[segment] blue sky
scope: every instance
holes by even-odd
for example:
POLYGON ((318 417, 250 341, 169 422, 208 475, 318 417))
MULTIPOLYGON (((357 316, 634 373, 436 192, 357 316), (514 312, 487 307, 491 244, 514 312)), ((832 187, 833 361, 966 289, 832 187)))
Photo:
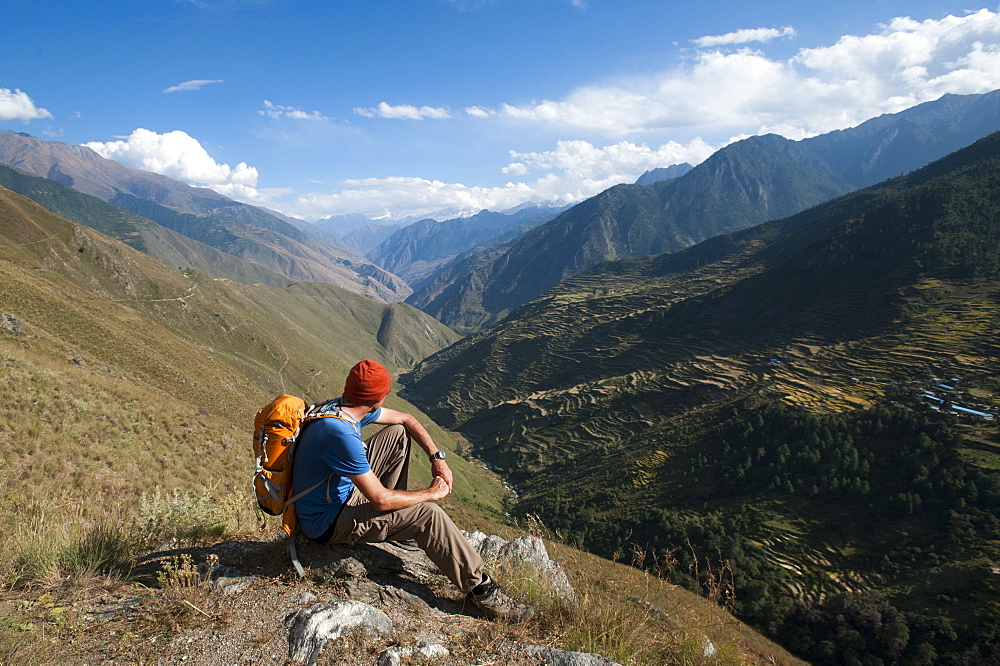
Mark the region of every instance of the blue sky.
POLYGON ((442 209, 504 209, 529 200, 577 201, 619 182, 631 182, 647 169, 684 161, 697 162, 732 140, 770 130, 795 139, 845 127, 951 93, 980 93, 1000 88, 1000 17, 997 6, 923 0, 686 2, 642 0, 162 0, 47 3, 5 0, 0 36, 0 127, 73 144, 86 144, 107 157, 307 219, 358 211, 370 216, 424 214, 442 209))

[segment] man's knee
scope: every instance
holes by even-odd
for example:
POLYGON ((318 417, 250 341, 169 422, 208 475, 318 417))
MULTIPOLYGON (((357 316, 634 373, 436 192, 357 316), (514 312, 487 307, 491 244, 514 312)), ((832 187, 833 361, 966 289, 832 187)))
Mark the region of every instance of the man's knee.
POLYGON ((384 433, 386 437, 408 439, 408 436, 404 427, 400 424, 394 424, 385 427, 378 433, 380 434, 384 433))
POLYGON ((423 502, 413 505, 410 509, 415 517, 423 522, 439 519, 440 515, 444 513, 442 509, 435 502, 423 502))
POLYGON ((409 447, 409 437, 404 427, 399 424, 394 424, 385 427, 366 440, 368 444, 377 440, 391 446, 402 449, 409 447))
POLYGON ((451 521, 442 508, 435 503, 431 502, 424 502, 413 506, 410 510, 413 524, 424 528, 435 527, 446 521, 451 521))

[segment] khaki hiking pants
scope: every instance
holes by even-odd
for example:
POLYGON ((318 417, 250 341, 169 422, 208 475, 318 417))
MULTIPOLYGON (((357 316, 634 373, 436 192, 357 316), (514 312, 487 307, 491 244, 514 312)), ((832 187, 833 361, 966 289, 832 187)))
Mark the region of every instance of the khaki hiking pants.
MULTIPOLYGON (((484 563, 478 552, 472 547, 446 513, 435 503, 425 502, 403 509, 391 511, 377 511, 358 489, 354 488, 336 521, 333 534, 327 544, 376 543, 390 541, 414 540, 440 570, 447 577, 465 594, 480 582, 484 563)), ((384 428, 365 440, 368 461, 372 470, 386 488, 407 490, 410 439, 402 425, 392 425, 384 428)))

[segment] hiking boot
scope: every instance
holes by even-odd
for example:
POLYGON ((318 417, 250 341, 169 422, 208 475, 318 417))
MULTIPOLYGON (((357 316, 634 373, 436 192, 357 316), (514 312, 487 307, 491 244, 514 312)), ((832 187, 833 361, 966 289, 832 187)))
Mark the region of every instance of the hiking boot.
POLYGON ((517 624, 525 621, 531 617, 533 610, 531 606, 512 599, 496 581, 490 580, 485 590, 478 594, 473 591, 467 594, 467 599, 490 620, 502 620, 510 624, 517 624))

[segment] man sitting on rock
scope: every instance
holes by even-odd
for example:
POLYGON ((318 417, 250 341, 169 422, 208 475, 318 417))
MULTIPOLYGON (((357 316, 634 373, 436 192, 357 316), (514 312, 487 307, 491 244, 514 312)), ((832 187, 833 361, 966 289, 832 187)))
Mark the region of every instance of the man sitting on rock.
POLYGON ((486 617, 516 623, 526 620, 532 613, 531 607, 514 600, 483 571, 484 561, 446 514, 434 501, 447 496, 452 491, 453 475, 445 460, 445 452, 438 449, 427 431, 413 415, 381 406, 390 390, 391 379, 387 370, 376 361, 364 360, 353 366, 347 378, 342 397, 317 406, 319 413, 331 413, 333 417, 309 421, 298 439, 293 474, 296 489, 314 488, 295 503, 298 521, 304 534, 320 544, 349 544, 415 540, 444 575, 448 577, 486 617), (425 451, 431 462, 432 482, 427 489, 407 490, 408 465, 411 439, 425 451), (387 426, 363 441, 361 428, 372 423, 387 426))

